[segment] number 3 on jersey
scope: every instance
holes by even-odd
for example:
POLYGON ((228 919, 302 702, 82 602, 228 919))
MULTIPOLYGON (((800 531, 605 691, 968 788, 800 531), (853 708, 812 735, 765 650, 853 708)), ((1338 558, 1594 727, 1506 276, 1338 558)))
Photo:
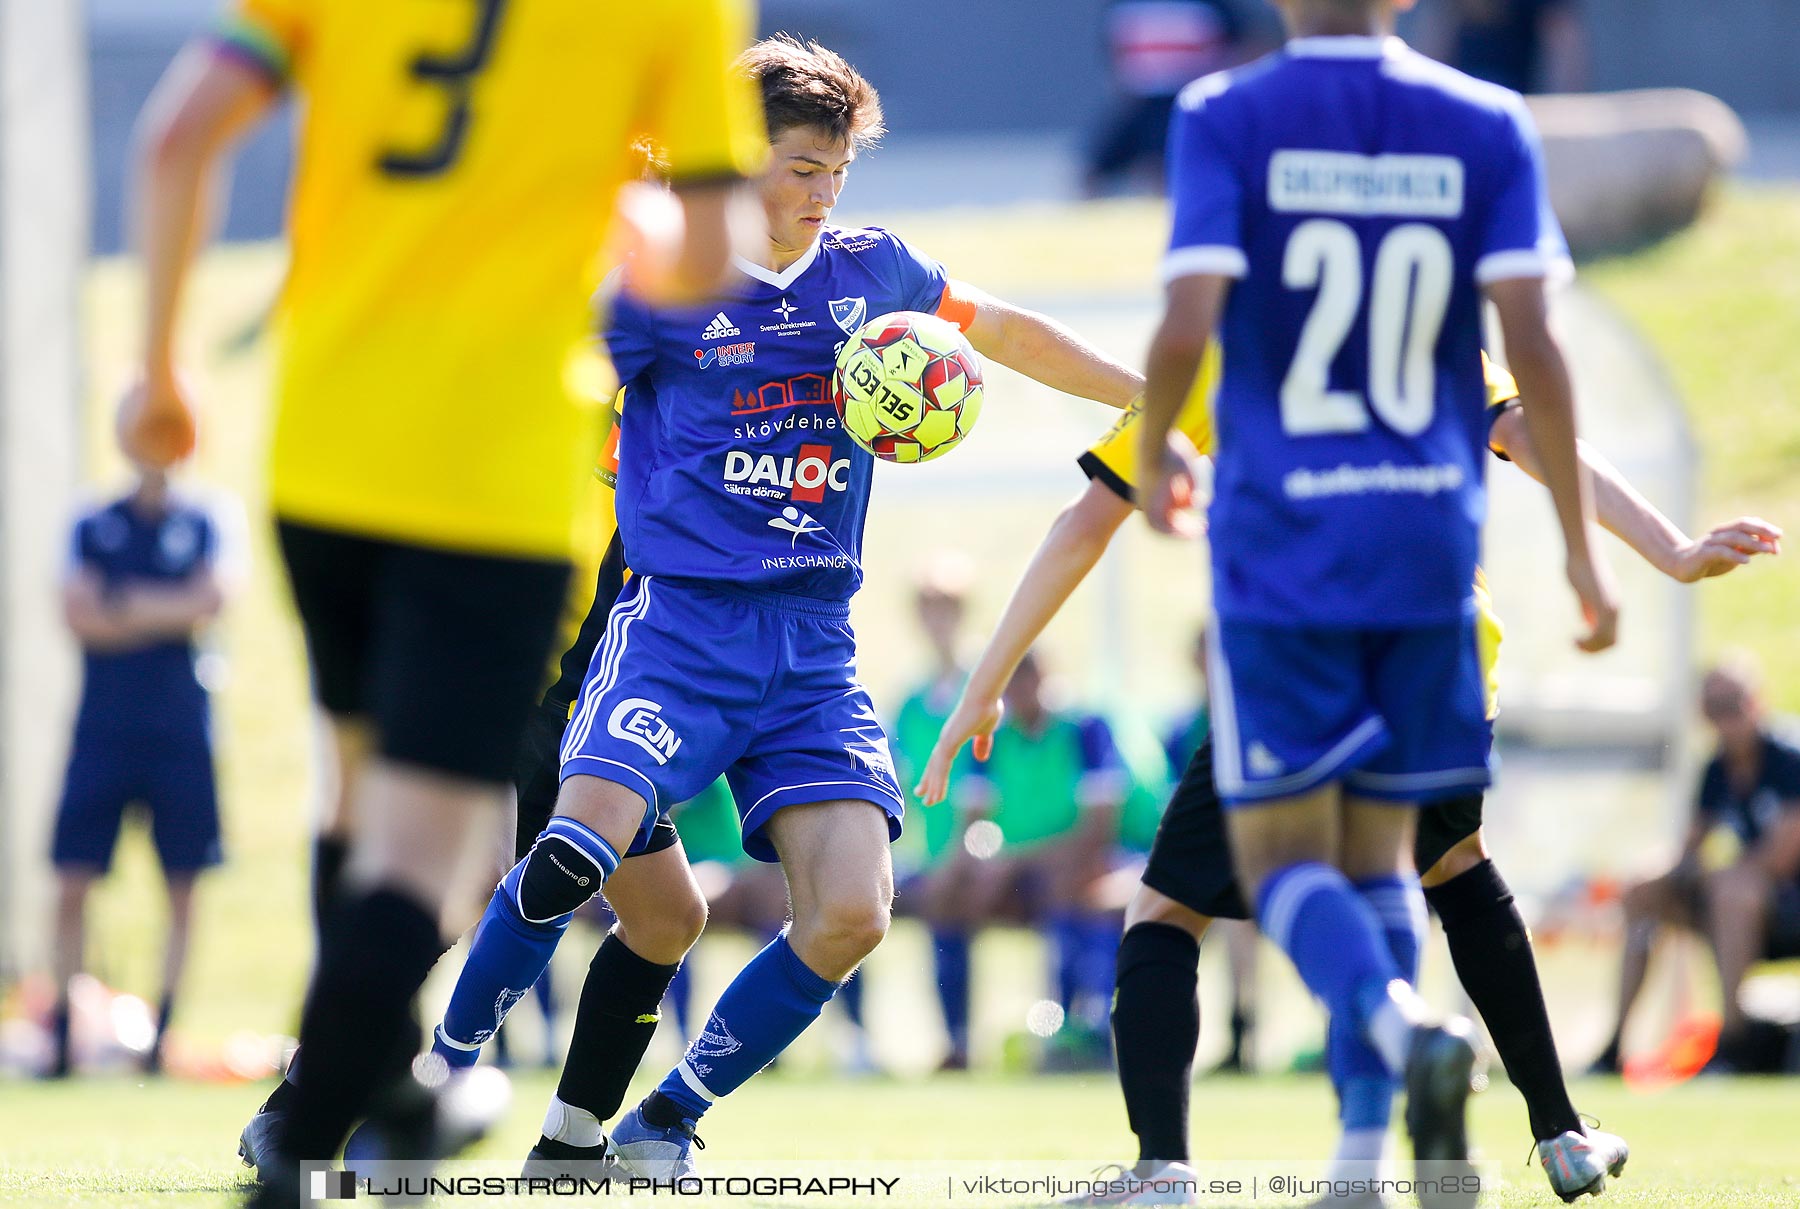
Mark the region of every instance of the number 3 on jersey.
POLYGON ((1452 289, 1454 255, 1448 239, 1434 226, 1413 222, 1393 228, 1380 243, 1368 289, 1368 399, 1355 391, 1329 389, 1329 369, 1350 333, 1364 301, 1363 253, 1356 233, 1346 222, 1313 218, 1300 224, 1290 236, 1283 260, 1283 284, 1291 290, 1318 290, 1280 393, 1283 428, 1290 437, 1366 431, 1370 407, 1392 430, 1409 437, 1423 432, 1433 420, 1436 387, 1435 350, 1452 289))
POLYGON ((444 123, 434 143, 418 151, 387 149, 377 163, 384 176, 415 179, 438 176, 454 165, 466 138, 471 108, 470 93, 475 76, 484 68, 489 60, 506 0, 473 0, 475 9, 473 32, 465 46, 445 53, 421 52, 409 63, 408 72, 418 83, 442 89, 447 107, 444 123))

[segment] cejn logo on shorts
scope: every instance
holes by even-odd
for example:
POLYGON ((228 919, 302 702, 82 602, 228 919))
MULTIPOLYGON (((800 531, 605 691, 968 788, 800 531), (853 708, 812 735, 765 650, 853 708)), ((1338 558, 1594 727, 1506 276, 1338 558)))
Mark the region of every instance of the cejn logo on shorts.
POLYGON ((848 458, 833 459, 833 447, 821 444, 803 444, 796 456, 779 458, 771 454, 757 454, 733 449, 725 455, 724 488, 731 493, 762 498, 789 498, 803 502, 818 503, 824 500, 827 488, 838 493, 849 489, 848 476, 851 464, 848 458))
POLYGON ((682 745, 682 741, 660 716, 661 704, 650 700, 632 697, 621 702, 613 710, 608 721, 608 733, 616 738, 634 743, 644 749, 660 765, 666 765, 682 745))

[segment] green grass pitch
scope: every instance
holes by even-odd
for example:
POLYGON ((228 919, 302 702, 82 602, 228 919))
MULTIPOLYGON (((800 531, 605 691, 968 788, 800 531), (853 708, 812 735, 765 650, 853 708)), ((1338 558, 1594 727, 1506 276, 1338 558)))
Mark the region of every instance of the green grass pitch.
MULTIPOLYGON (((886 1160, 916 1171, 936 1159, 961 1176, 982 1170, 984 1160, 1128 1159, 1130 1142, 1117 1089, 1108 1076, 1060 1076, 1019 1080, 961 1076, 912 1081, 824 1081, 775 1073, 761 1078, 715 1109, 704 1122, 705 1160, 755 1159, 781 1171, 780 1160, 843 1159, 867 1160, 873 1172, 886 1160)), ((230 1206, 246 1175, 235 1159, 235 1136, 263 1089, 113 1080, 8 1087, 0 1110, 0 1204, 43 1206, 230 1206)), ((1581 1083, 1576 1102, 1630 1139, 1634 1153, 1624 1179, 1612 1182, 1599 1208, 1688 1206, 1710 1209, 1800 1204, 1800 1171, 1794 1164, 1792 1123, 1800 1117, 1800 1086, 1788 1080, 1706 1080, 1649 1096, 1632 1094, 1615 1081, 1581 1083)), ((1328 1087, 1317 1076, 1203 1079, 1195 1088, 1192 1133, 1196 1164, 1205 1175, 1208 1159, 1232 1171, 1313 1173, 1333 1142, 1328 1087)), ((1500 1187, 1482 1203, 1503 1207, 1557 1205, 1540 1172, 1522 1165, 1529 1144, 1521 1102, 1509 1086, 1500 1081, 1474 1101, 1475 1135, 1496 1166, 1500 1187)), ((514 1105, 502 1128, 470 1157, 508 1162, 517 1160, 535 1139, 540 1110, 552 1087, 548 1075, 516 1077, 514 1105)), ((1029 1162, 994 1163, 993 1170, 1016 1173, 1029 1162)), ((1298 1205, 1266 1194, 1253 1204, 1298 1205)), ((441 1197, 446 1206, 477 1202, 441 1197)))

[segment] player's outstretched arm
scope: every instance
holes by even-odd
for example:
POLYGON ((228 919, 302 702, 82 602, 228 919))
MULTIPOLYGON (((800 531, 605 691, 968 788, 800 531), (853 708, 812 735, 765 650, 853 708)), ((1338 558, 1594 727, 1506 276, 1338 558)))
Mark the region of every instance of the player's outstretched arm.
POLYGON ((1143 380, 1137 373, 1084 340, 1072 330, 1043 314, 1013 306, 963 282, 954 282, 948 292, 973 307, 974 315, 964 331, 977 352, 1059 391, 1119 408, 1127 407, 1143 389, 1143 380))
POLYGON ((941 731, 914 792, 924 805, 934 805, 947 797, 951 768, 963 745, 973 740, 976 758, 985 760, 991 749, 992 735, 1002 719, 1001 693, 1029 648, 1098 561, 1133 507, 1100 482, 1091 480, 1085 492, 1061 511, 1031 560, 969 678, 955 709, 941 731))
POLYGON ((1180 276, 1166 285, 1165 312, 1148 350, 1143 412, 1139 422, 1137 464, 1142 470, 1138 501, 1153 529, 1166 534, 1187 535, 1193 492, 1193 474, 1181 458, 1172 456, 1168 437, 1191 390, 1230 289, 1231 279, 1214 273, 1180 276))
POLYGON ((1561 347, 1550 329, 1543 279, 1528 277, 1490 282, 1484 289, 1498 313, 1509 360, 1522 397, 1532 400, 1524 415, 1564 534, 1569 582, 1576 592, 1589 629, 1576 643, 1584 651, 1599 652, 1615 643, 1618 617, 1617 596, 1606 561, 1593 538, 1593 499, 1587 473, 1579 460, 1572 385, 1561 347))
MULTIPOLYGON (((1700 538, 1692 538, 1641 495, 1617 469, 1585 441, 1579 441, 1577 452, 1592 478, 1597 520, 1661 572, 1679 581, 1689 583, 1730 572, 1760 554, 1779 554, 1783 530, 1757 517, 1744 517, 1715 526, 1700 538)), ((1544 474, 1521 407, 1508 407, 1494 422, 1490 444, 1533 478, 1544 482, 1544 474)))
POLYGON ((195 442, 195 421, 175 373, 174 338, 182 294, 191 261, 203 242, 220 166, 233 142, 268 112, 279 92, 266 71, 199 41, 183 49, 163 76, 140 117, 136 135, 135 178, 130 214, 133 234, 145 265, 145 327, 141 379, 125 400, 119 437, 127 453, 142 463, 162 468, 190 454, 195 442))

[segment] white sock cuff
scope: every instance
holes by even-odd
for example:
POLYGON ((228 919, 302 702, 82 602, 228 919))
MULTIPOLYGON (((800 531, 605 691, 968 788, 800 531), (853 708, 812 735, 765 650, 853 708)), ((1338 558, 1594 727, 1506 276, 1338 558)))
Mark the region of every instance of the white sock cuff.
POLYGON ((451 1049, 467 1053, 478 1053, 482 1047, 482 1041, 466 1042, 452 1037, 446 1032, 442 1023, 435 1028, 436 1040, 440 1043, 451 1049))
POLYGON ((552 1095, 542 1130, 544 1137, 576 1146, 589 1147, 599 1146, 604 1138, 600 1123, 595 1114, 567 1103, 552 1095))
POLYGON ((1340 1135, 1338 1147, 1328 1167, 1327 1178, 1334 1180, 1365 1179, 1379 1178, 1384 1174, 1388 1155, 1388 1130, 1381 1128, 1345 1129, 1340 1135))
POLYGON ((1414 1029, 1429 1016, 1424 1003, 1410 985, 1399 979, 1394 979, 1388 984, 1386 997, 1370 1016, 1365 1031, 1366 1038, 1387 1064, 1391 1073, 1398 1075, 1404 1070, 1414 1029))
POLYGON ((718 1098, 716 1094, 706 1087, 688 1061, 684 1059, 676 1066, 676 1071, 684 1082, 692 1091, 710 1104, 718 1098))

